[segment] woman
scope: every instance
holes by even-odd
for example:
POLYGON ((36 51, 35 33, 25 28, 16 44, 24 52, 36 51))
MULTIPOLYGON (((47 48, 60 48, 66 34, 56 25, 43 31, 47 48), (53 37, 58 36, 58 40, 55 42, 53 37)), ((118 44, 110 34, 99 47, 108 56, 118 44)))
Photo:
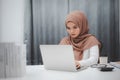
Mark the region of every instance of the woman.
POLYGON ((68 15, 65 22, 67 33, 68 31, 69 36, 67 37, 65 37, 60 41, 60 45, 71 45, 73 46, 74 54, 75 59, 76 67, 79 68, 83 66, 89 66, 93 64, 96 64, 98 62, 99 54, 100 42, 95 38, 96 37, 90 34, 88 34, 89 29, 88 28, 88 22, 86 17, 83 12, 78 11, 74 11, 69 14, 68 15))

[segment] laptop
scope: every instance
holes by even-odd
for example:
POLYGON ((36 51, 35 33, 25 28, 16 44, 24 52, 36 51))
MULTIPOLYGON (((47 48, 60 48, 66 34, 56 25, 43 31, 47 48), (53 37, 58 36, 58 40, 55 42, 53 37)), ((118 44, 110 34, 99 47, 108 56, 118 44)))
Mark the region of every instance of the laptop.
POLYGON ((78 69, 76 69, 75 61, 73 51, 73 49, 71 45, 40 45, 40 49, 43 61, 44 67, 47 69, 51 70, 55 70, 70 71, 78 71, 78 69))

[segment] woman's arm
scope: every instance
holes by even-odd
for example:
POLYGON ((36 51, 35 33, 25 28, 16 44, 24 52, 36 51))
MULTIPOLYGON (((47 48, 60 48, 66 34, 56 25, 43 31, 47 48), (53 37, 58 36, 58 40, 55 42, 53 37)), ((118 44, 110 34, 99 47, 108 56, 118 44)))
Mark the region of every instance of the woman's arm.
POLYGON ((89 55, 89 58, 87 59, 83 59, 80 61, 79 62, 81 67, 84 66, 89 66, 93 64, 96 64, 98 62, 99 54, 99 49, 98 45, 96 45, 92 47, 91 48, 84 51, 83 56, 84 58, 84 53, 85 55, 87 51, 89 55))

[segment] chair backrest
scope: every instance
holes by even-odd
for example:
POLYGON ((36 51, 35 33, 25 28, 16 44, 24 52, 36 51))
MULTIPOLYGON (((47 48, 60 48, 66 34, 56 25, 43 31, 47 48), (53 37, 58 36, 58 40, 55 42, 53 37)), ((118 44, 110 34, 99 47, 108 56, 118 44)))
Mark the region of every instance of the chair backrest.
POLYGON ((98 64, 100 63, 100 57, 102 52, 103 46, 102 40, 101 42, 100 40, 98 41, 102 44, 101 45, 99 49, 99 53, 98 64))

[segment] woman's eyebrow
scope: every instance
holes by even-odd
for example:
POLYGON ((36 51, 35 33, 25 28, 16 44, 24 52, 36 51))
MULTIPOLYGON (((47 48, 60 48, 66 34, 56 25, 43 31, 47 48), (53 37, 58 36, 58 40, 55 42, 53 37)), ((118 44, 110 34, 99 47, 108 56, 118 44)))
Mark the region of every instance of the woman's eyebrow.
POLYGON ((75 24, 73 27, 77 27, 75 24))

